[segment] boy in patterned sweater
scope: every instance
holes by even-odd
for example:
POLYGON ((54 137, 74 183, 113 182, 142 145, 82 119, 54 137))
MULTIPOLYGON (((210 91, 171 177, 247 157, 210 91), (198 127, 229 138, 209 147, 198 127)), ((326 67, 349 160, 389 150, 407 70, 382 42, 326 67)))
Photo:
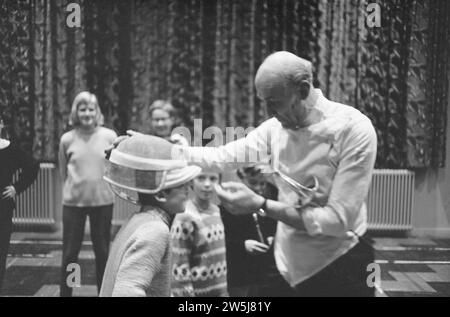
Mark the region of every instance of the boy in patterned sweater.
POLYGON ((228 296, 227 287, 227 274, 224 229, 218 206, 214 204, 214 185, 219 182, 220 174, 213 171, 203 170, 201 174, 194 179, 192 186, 193 198, 187 202, 185 213, 176 215, 171 231, 173 259, 172 274, 172 297, 221 297, 228 296))

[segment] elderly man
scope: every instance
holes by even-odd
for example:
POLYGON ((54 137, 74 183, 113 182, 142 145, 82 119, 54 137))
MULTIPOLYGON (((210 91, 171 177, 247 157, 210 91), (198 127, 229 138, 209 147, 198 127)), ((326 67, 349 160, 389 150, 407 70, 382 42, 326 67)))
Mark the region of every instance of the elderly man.
POLYGON ((266 200, 240 183, 226 183, 216 189, 225 207, 238 215, 256 212, 279 221, 275 242, 275 256, 278 269, 297 296, 373 296, 374 292, 367 284, 367 265, 374 261, 371 247, 360 240, 367 228, 365 199, 370 185, 376 155, 377 143, 376 134, 370 120, 355 108, 330 101, 324 97, 321 91, 312 86, 312 63, 288 52, 276 52, 266 58, 256 73, 255 83, 258 96, 265 104, 271 118, 264 122, 244 138, 216 148, 180 147, 177 154, 197 164, 205 166, 214 166, 225 169, 254 161, 269 163, 273 169, 305 185, 315 178, 320 186, 311 201, 300 202, 298 195, 280 177, 275 177, 279 190, 279 201, 266 200))

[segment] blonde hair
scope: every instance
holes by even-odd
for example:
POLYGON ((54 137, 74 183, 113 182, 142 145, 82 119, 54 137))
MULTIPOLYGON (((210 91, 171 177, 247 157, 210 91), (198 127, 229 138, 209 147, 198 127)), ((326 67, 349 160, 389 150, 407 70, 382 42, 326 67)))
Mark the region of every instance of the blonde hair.
POLYGON ((104 117, 99 106, 97 98, 95 95, 87 91, 83 91, 78 94, 75 98, 72 104, 71 111, 69 118, 69 125, 76 127, 80 125, 80 122, 77 114, 78 108, 80 104, 85 104, 87 105, 91 103, 95 105, 96 112, 95 123, 96 121, 96 126, 100 126, 104 124, 104 117))

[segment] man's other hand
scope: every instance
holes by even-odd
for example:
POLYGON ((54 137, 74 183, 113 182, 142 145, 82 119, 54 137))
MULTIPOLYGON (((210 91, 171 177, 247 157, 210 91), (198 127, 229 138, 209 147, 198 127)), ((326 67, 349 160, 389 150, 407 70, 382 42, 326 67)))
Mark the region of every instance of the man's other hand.
POLYGON ((250 240, 245 240, 245 245, 246 251, 250 254, 258 254, 265 253, 269 250, 269 246, 258 241, 249 239, 250 240))
POLYGON ((127 135, 118 136, 113 142, 111 146, 106 149, 105 148, 105 153, 106 159, 109 159, 112 150, 116 148, 120 142, 121 142, 128 138, 132 136, 138 135, 142 135, 142 133, 131 130, 127 130, 127 135))
POLYGON ((5 187, 4 191, 2 193, 2 199, 13 199, 16 195, 17 194, 14 186, 10 185, 10 186, 5 187))

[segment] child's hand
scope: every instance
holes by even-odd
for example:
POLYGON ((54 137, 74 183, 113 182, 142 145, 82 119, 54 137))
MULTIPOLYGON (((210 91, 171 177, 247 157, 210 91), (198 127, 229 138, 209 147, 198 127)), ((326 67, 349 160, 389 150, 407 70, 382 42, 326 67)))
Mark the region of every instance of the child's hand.
POLYGON ((269 247, 268 245, 262 243, 255 240, 247 240, 245 241, 245 245, 246 251, 250 254, 258 254, 265 253, 268 251, 269 247))
POLYGON ((275 237, 271 236, 267 238, 268 245, 271 246, 273 244, 274 238, 275 237))
POLYGON ((15 197, 16 195, 16 191, 14 187, 14 186, 10 185, 12 186, 7 186, 2 193, 2 199, 11 199, 15 197))

